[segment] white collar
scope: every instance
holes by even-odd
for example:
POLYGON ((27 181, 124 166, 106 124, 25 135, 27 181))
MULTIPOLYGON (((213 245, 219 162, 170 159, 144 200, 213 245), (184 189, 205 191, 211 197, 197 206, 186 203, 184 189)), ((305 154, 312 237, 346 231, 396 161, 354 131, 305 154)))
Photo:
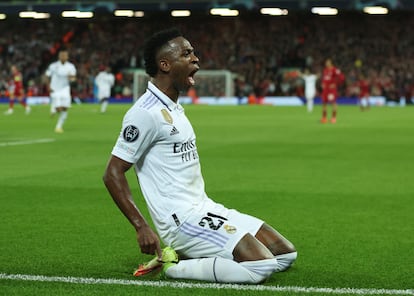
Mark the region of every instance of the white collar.
POLYGON ((158 88, 150 81, 148 81, 148 90, 156 96, 160 102, 166 106, 170 111, 177 108, 179 109, 181 108, 179 102, 176 103, 173 101, 158 88))

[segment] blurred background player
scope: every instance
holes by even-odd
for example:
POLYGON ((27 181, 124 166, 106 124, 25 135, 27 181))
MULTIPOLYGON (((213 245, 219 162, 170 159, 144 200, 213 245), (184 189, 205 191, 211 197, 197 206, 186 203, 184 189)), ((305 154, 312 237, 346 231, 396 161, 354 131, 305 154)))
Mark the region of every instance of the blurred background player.
POLYGON ((27 104, 24 99, 24 94, 23 77, 17 66, 13 65, 11 67, 11 76, 12 76, 11 80, 9 84, 9 109, 4 114, 9 115, 13 114, 13 111, 15 99, 19 100, 18 101, 25 109, 26 114, 29 114, 31 110, 29 106, 27 104))
POLYGON ((46 72, 46 76, 49 78, 49 82, 48 86, 50 95, 51 105, 51 111, 59 112, 59 115, 55 130, 56 133, 63 133, 63 125, 67 117, 68 109, 71 105, 71 97, 70 84, 76 80, 76 69, 74 65, 68 61, 69 55, 67 50, 61 50, 58 55, 58 61, 54 62, 50 64, 46 72))
POLYGON ((316 95, 316 84, 318 77, 316 74, 312 74, 308 68, 306 68, 301 76, 301 77, 304 81, 305 98, 306 100, 307 110, 309 113, 313 111, 314 99, 316 95))
POLYGON ((100 71, 95 78, 95 82, 97 89, 97 97, 101 105, 100 111, 101 113, 105 113, 109 102, 109 99, 111 95, 111 89, 113 86, 115 82, 115 77, 111 72, 111 68, 108 66, 101 66, 100 71))
POLYGON ((332 105, 332 110, 331 123, 336 123, 337 109, 337 105, 336 101, 338 96, 338 87, 344 80, 344 76, 340 70, 334 66, 331 59, 327 59, 325 62, 325 67, 322 74, 322 116, 321 123, 327 123, 327 105, 328 103, 332 105))
POLYGON ((361 112, 362 111, 368 110, 370 107, 369 102, 370 90, 370 86, 368 81, 365 76, 366 75, 360 74, 359 79, 357 83, 359 88, 358 99, 361 112))

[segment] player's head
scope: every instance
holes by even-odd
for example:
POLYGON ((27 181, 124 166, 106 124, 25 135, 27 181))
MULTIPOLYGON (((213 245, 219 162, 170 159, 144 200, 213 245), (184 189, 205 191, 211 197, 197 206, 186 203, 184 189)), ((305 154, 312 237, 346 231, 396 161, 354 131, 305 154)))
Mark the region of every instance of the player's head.
POLYGON ((162 31, 161 31, 154 34, 147 40, 144 49, 144 63, 146 72, 149 76, 153 77, 157 74, 158 70, 158 61, 159 52, 163 49, 168 46, 168 42, 173 39, 182 36, 181 32, 177 28, 174 28, 162 31))
POLYGON ((99 71, 104 72, 111 72, 111 67, 109 65, 101 64, 99 67, 99 71))
POLYGON ((18 69, 16 65, 12 65, 11 68, 11 72, 14 74, 18 72, 18 69))
POLYGON ((331 59, 329 57, 327 60, 326 58, 325 65, 327 67, 332 67, 333 65, 333 63, 331 59))
POLYGON ((69 56, 68 50, 64 49, 61 49, 59 52, 58 57, 59 61, 63 63, 64 63, 68 60, 69 56))
POLYGON ((177 90, 182 90, 191 86, 194 84, 193 76, 200 66, 198 66, 199 58, 194 54, 194 50, 189 41, 185 39, 177 29, 173 28, 168 30, 161 31, 150 37, 146 43, 144 50, 144 58, 146 73, 152 77, 154 77, 159 74, 169 75, 172 83, 177 90))

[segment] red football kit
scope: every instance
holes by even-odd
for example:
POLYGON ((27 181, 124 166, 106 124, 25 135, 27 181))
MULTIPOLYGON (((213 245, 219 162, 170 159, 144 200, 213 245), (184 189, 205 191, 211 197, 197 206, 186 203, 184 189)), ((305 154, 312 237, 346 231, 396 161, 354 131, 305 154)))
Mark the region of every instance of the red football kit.
POLYGON ((344 78, 344 76, 341 71, 337 68, 332 66, 333 67, 325 67, 323 71, 322 80, 322 101, 327 103, 330 102, 335 102, 337 98, 338 95, 337 90, 338 85, 343 82, 344 78))
POLYGON ((367 80, 363 80, 363 79, 358 81, 359 91, 359 98, 362 98, 369 97, 369 92, 370 94, 369 88, 369 84, 367 80))
POLYGON ((20 72, 16 72, 15 74, 14 72, 12 79, 13 87, 13 91, 14 97, 20 97, 24 95, 23 82, 22 75, 20 72))

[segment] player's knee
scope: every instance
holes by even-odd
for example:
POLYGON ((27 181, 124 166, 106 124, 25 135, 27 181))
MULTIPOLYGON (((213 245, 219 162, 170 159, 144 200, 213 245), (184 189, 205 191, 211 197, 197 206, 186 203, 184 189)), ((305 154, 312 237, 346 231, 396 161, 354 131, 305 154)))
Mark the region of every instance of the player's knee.
POLYGON ((286 253, 296 253, 296 257, 295 258, 297 257, 297 251, 295 247, 291 242, 290 245, 288 247, 288 252, 286 253))
POLYGON ((271 258, 273 259, 267 259, 255 261, 249 261, 241 262, 240 264, 250 272, 250 278, 248 282, 247 283, 253 284, 257 284, 263 282, 275 272, 277 271, 278 267, 278 263, 276 258, 271 258))
POLYGON ((297 257, 297 251, 293 251, 295 252, 292 252, 275 256, 275 257, 277 260, 277 272, 281 272, 286 270, 291 267, 292 264, 296 261, 297 257))

